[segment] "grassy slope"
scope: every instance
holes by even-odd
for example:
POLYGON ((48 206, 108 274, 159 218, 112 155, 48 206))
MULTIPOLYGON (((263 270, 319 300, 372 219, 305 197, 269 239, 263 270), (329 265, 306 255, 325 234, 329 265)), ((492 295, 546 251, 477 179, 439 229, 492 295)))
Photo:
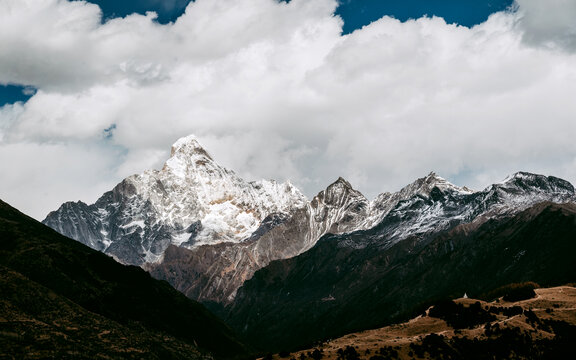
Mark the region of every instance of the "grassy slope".
MULTIPOLYGON (((287 359, 310 359, 317 348, 324 360, 351 359, 357 353, 357 359, 368 359, 376 357, 372 360, 389 359, 488 359, 497 358, 538 359, 570 358, 576 336, 576 288, 565 286, 553 288, 536 289, 537 297, 515 302, 506 302, 501 299, 489 303, 470 299, 456 299, 456 303, 468 308, 479 302, 482 309, 476 313, 479 321, 469 327, 455 328, 442 319, 426 315, 416 317, 407 322, 376 329, 351 334, 320 344, 316 347, 296 352, 289 355, 281 354, 287 359), (520 312, 516 309, 507 314, 500 309, 512 309, 520 306, 520 312), (482 315, 490 314, 494 317, 488 321, 482 315)), ((281 359, 277 353, 273 358, 281 359)))

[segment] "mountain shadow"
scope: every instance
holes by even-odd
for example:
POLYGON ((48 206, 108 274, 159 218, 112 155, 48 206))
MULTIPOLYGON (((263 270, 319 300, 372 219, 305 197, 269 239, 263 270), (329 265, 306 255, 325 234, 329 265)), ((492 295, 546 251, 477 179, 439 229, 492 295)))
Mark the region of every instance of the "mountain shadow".
POLYGON ((121 265, 109 257, 78 242, 65 237, 0 201, 0 288, 2 295, 0 302, 0 357, 6 356, 50 358, 121 358, 174 359, 215 358, 224 359, 248 357, 248 351, 229 328, 201 305, 187 298, 164 282, 152 279, 149 274, 137 267, 121 265))

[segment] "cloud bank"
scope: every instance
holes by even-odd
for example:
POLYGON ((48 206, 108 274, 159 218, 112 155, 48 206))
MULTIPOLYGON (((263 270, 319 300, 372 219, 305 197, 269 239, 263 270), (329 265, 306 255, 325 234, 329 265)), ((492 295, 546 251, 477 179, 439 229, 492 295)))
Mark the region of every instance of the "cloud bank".
POLYGON ((446 23, 442 18, 424 18, 403 22, 386 17, 348 35, 341 35, 342 20, 334 15, 336 0, 293 0, 289 3, 272 0, 198 0, 188 5, 185 14, 169 25, 157 24, 154 13, 109 20, 102 25, 99 7, 82 1, 46 0, 3 0, 0 4, 0 83, 32 86, 38 90, 27 102, 0 107, 0 157, 3 169, 0 179, 0 197, 39 219, 68 199, 90 202, 128 175, 161 166, 176 138, 194 133, 219 162, 249 179, 268 178, 293 181, 311 196, 341 175, 370 197, 384 191, 393 191, 432 170, 458 184, 480 188, 518 170, 552 174, 576 183, 576 104, 573 99, 576 92, 576 36, 571 19, 576 18, 576 8, 571 1, 547 0, 545 13, 537 0, 519 0, 517 10, 493 14, 485 23, 469 28, 446 23))

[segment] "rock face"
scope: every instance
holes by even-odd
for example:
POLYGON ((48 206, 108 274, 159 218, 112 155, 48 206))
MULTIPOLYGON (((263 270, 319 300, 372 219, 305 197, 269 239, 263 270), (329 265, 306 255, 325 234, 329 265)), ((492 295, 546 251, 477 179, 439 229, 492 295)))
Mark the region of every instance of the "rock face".
POLYGON ((219 166, 192 135, 179 140, 173 145, 171 155, 161 170, 148 171, 127 178, 91 205, 68 202, 47 216, 43 223, 65 235, 112 256, 122 263, 142 266, 157 278, 169 281, 172 285, 193 299, 226 305, 233 301, 239 288, 258 270, 275 260, 291 258, 312 249, 324 234, 345 234, 374 229, 373 233, 339 238, 338 245, 358 249, 375 244, 382 250, 410 237, 416 236, 424 240, 434 234, 481 217, 485 219, 512 215, 542 201, 567 202, 575 199, 573 186, 564 180, 526 173, 517 173, 500 183, 478 192, 456 186, 433 173, 416 181, 395 193, 384 193, 370 201, 341 177, 310 201, 289 182, 281 184, 266 180, 251 182, 243 180, 232 171, 219 166))
POLYGON ((272 214, 263 219, 261 226, 247 239, 239 243, 222 243, 215 245, 206 245, 190 249, 174 246, 170 246, 166 251, 162 262, 149 264, 144 267, 156 278, 166 280, 189 297, 200 301, 227 304, 233 301, 237 291, 247 279, 251 278, 255 271, 267 265, 274 260, 291 258, 311 248, 321 236, 327 233, 342 233, 370 226, 366 218, 370 216, 371 205, 361 193, 353 189, 349 183, 341 178, 317 195, 306 207, 298 209, 289 214, 272 214))
POLYGON ((321 236, 328 232, 338 233, 371 227, 381 211, 343 179, 339 179, 309 202, 301 192, 289 183, 280 184, 273 181, 246 182, 233 172, 218 165, 192 135, 179 140, 173 145, 171 156, 160 171, 148 171, 127 178, 91 205, 80 202, 68 202, 47 216, 43 223, 65 235, 112 256, 122 263, 142 266, 158 278, 167 280, 175 287, 194 299, 209 302, 228 303, 233 299, 238 288, 257 270, 273 260, 293 257, 311 248, 321 236))
POLYGON ((258 228, 265 217, 274 213, 287 214, 306 206, 306 198, 289 183, 279 184, 273 181, 246 182, 233 172, 218 165, 198 143, 193 136, 178 140, 173 146, 171 156, 160 171, 153 170, 126 178, 111 191, 106 193, 91 206, 81 202, 67 203, 51 214, 42 222, 63 234, 82 242, 91 247, 111 255, 123 263, 137 265, 160 261, 164 252, 169 245, 192 248, 207 244, 211 245, 223 242, 239 242, 250 237, 258 228))
POLYGON ((466 188, 459 188, 447 182, 433 173, 424 178, 417 180, 397 193, 389 196, 379 205, 385 209, 371 236, 361 233, 340 239, 339 245, 355 248, 363 248, 372 244, 383 249, 388 248, 403 240, 416 235, 423 241, 436 234, 453 228, 458 225, 470 223, 479 219, 485 220, 511 216, 536 204, 546 201, 557 203, 575 202, 576 198, 574 187, 568 182, 558 178, 521 172, 510 176, 500 183, 491 185, 482 191, 473 192, 466 188))

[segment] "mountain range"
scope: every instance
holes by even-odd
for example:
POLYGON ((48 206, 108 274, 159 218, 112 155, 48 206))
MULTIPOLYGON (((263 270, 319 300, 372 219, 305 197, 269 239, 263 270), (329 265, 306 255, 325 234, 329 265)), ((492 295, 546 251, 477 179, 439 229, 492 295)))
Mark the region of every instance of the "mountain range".
POLYGON ((556 177, 519 172, 480 191, 454 185, 432 172, 394 193, 383 193, 370 201, 341 177, 309 201, 293 184, 265 180, 249 182, 218 164, 192 135, 178 140, 172 147, 171 155, 161 170, 151 170, 127 178, 92 204, 69 202, 49 214, 43 222, 62 234, 107 254, 124 264, 140 266, 158 279, 165 280, 188 297, 208 305, 257 348, 266 351, 302 346, 321 339, 404 319, 429 301, 465 292, 478 293, 511 282, 530 280, 553 286, 573 280, 576 268, 572 259, 576 239, 574 186, 556 177))

